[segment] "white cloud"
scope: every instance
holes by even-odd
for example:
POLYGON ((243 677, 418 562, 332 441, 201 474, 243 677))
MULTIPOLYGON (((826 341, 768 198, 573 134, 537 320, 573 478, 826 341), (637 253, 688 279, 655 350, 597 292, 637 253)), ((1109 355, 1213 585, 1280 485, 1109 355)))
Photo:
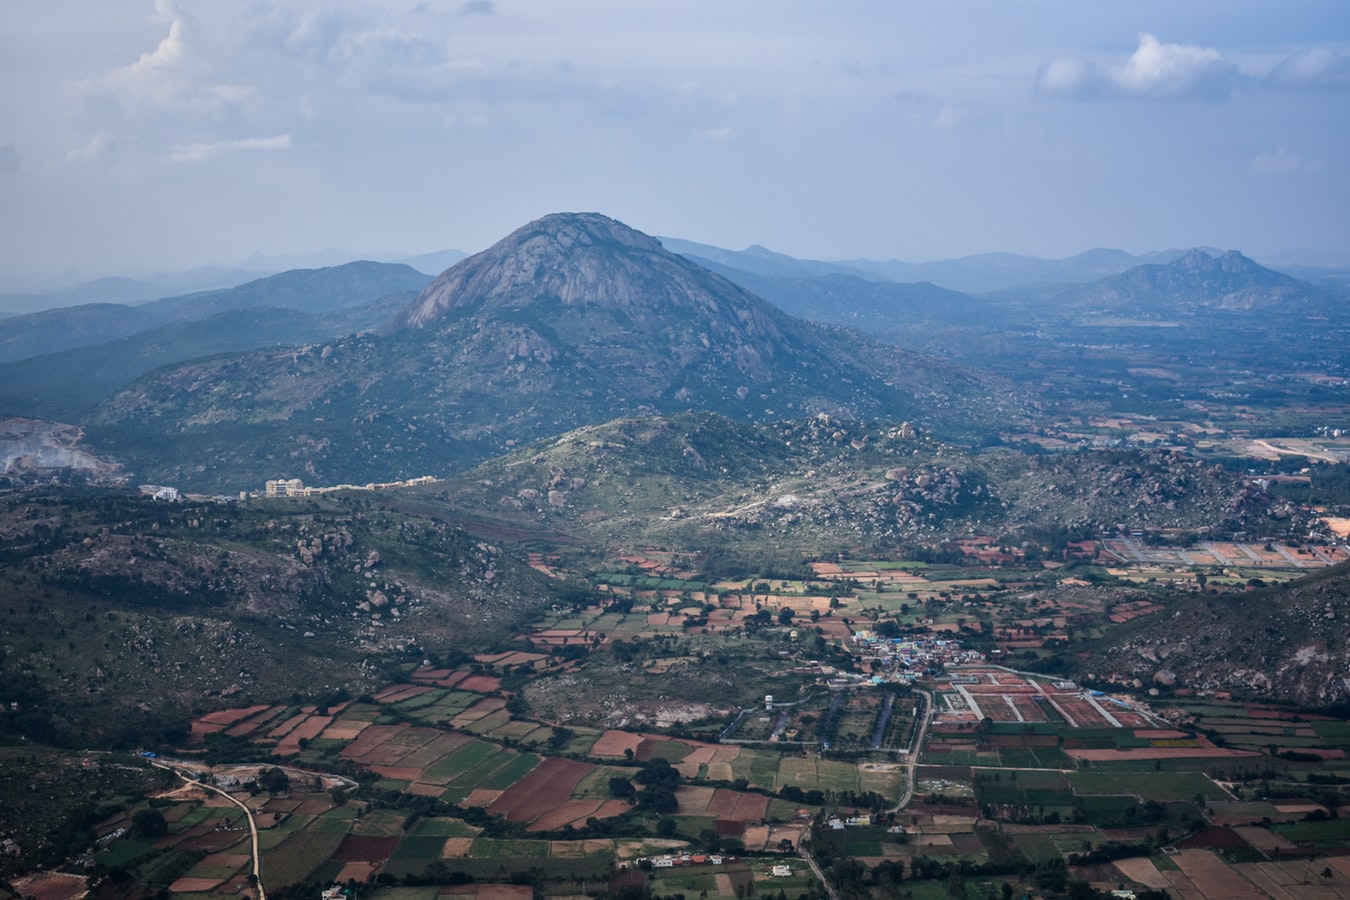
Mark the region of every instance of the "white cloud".
POLYGON ((1282 146, 1271 152, 1263 152, 1256 155, 1250 163, 1250 170, 1256 175, 1316 175, 1323 169, 1318 161, 1304 159, 1298 154, 1290 151, 1282 146))
POLYGON ((1045 64, 1038 73, 1036 85, 1040 92, 1048 95, 1073 99, 1086 99, 1098 90, 1100 78, 1091 62, 1079 58, 1057 57, 1045 64))
POLYGON ((1161 98, 1224 100, 1230 95, 1240 78, 1237 67, 1226 61, 1219 51, 1192 44, 1167 44, 1150 34, 1140 34, 1139 46, 1126 64, 1111 70, 1108 76, 1120 87, 1131 94, 1161 98))
POLYGON ((1152 34, 1140 34, 1138 47, 1126 62, 1102 72, 1089 60, 1058 56, 1040 68, 1036 83, 1038 91, 1046 95, 1072 99, 1134 98, 1164 100, 1200 100, 1218 102, 1226 101, 1246 76, 1217 50, 1192 44, 1164 43, 1152 34))
POLYGON ((65 158, 67 163, 88 162, 95 162, 102 158, 112 144, 111 135, 105 130, 100 130, 85 146, 69 151, 65 158))
POLYGON ((700 139, 708 141, 718 142, 731 140, 736 133, 732 127, 712 127, 701 130, 697 132, 696 136, 700 139))
POLYGON ((166 160, 174 162, 199 163, 228 152, 239 151, 268 151, 289 150, 292 146, 292 140, 289 133, 272 137, 180 144, 174 145, 166 160))
POLYGON ((209 54, 195 51, 193 44, 200 30, 195 19, 168 0, 157 0, 155 20, 168 24, 168 32, 153 50, 143 53, 135 62, 116 68, 101 78, 80 82, 77 86, 89 93, 111 95, 134 107, 150 107, 176 111, 213 108, 237 102, 248 94, 248 89, 237 84, 221 83, 212 78, 209 54))
POLYGON ((1276 65, 1265 79, 1265 83, 1272 87, 1293 90, 1312 88, 1338 88, 1350 86, 1350 54, 1323 47, 1314 47, 1289 56, 1276 65))

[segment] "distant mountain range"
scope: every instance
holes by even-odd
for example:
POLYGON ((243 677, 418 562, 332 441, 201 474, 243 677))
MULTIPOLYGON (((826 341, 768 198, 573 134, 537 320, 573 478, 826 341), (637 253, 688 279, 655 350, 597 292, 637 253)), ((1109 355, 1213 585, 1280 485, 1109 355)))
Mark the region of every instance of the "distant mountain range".
MULTIPOLYGON (((431 278, 407 265, 359 261, 324 269, 294 270, 246 282, 239 286, 172 297, 135 305, 104 303, 67 306, 0 320, 0 362, 8 362, 116 340, 173 323, 205 320, 221 312, 263 308, 292 310, 309 314, 324 314, 361 305, 390 294, 421 290, 431 278)), ((267 338, 268 343, 277 340, 275 335, 267 338)))
POLYGON ((320 346, 266 350, 196 361, 158 372, 107 400, 90 422, 90 438, 118 457, 170 484, 254 481, 289 473, 328 483, 446 472, 500 453, 514 444, 620 416, 700 408, 747 421, 827 414, 905 420, 947 436, 968 435, 1018 414, 1024 401, 1004 383, 940 362, 797 319, 625 225, 596 214, 558 214, 532 223, 441 275, 375 335, 351 336, 320 346))
POLYGON ((1136 266, 1120 274, 1060 292, 1054 299, 1059 303, 1116 314, 1193 315, 1202 311, 1217 312, 1292 313, 1322 316, 1344 314, 1344 303, 1318 287, 1262 266, 1233 250, 1216 255, 1193 249, 1170 263, 1136 266))

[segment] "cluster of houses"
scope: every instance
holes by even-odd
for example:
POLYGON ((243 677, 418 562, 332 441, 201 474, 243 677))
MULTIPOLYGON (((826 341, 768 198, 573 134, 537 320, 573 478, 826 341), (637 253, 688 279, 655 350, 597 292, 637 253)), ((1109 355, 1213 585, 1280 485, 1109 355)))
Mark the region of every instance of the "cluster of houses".
MULTIPOLYGON (((699 865, 723 865, 727 858, 718 854, 692 854, 686 853, 678 855, 669 854, 651 857, 640 857, 635 862, 640 866, 644 863, 649 863, 653 869, 680 867, 699 865)), ((627 863, 619 863, 620 869, 627 868, 627 863)))
POLYGON ((344 484, 328 487, 306 486, 301 479, 275 479, 266 481, 263 496, 267 498, 292 497, 306 497, 341 491, 370 491, 435 484, 437 480, 434 476, 422 476, 401 481, 378 483, 369 483, 362 485, 344 484))
POLYGON ((893 675, 894 680, 915 681, 926 671, 938 671, 948 666, 980 662, 984 661, 984 655, 978 651, 963 649, 959 641, 946 639, 881 638, 868 631, 858 631, 853 634, 852 641, 860 649, 862 658, 873 663, 873 671, 879 668, 893 675))

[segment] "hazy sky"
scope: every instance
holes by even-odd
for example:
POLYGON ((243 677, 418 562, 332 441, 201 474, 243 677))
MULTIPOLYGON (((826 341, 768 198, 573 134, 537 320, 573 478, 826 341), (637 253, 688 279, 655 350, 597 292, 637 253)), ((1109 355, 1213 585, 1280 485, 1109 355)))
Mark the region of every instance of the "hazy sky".
POLYGON ((360 252, 482 248, 539 214, 567 210, 603 211, 642 230, 738 249, 755 242, 798 257, 930 259, 996 250, 1059 257, 1104 245, 1133 251, 1208 244, 1268 257, 1296 247, 1350 254, 1350 4, 1343 0, 715 0, 476 0, 449 2, 292 2, 288 0, 0 0, 0 278, 71 267, 89 275, 171 269, 336 246, 360 252))

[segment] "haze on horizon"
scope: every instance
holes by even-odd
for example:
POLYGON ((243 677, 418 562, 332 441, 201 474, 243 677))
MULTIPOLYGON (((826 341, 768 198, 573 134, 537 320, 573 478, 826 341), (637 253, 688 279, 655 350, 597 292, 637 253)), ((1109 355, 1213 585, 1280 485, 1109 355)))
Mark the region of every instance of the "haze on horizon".
POLYGON ((1063 0, 1036 2, 684 2, 480 0, 386 4, 268 0, 223 4, 194 0, 73 0, 59 4, 7 4, 0 36, 0 283, 76 269, 88 277, 169 270, 340 246, 356 253, 482 249, 528 220, 556 210, 596 210, 645 231, 734 248, 756 243, 799 257, 928 260, 996 250, 1059 258, 1104 245, 1134 252, 1208 244, 1266 258, 1293 251, 1350 257, 1350 14, 1342 0, 1094 4, 1063 0))

